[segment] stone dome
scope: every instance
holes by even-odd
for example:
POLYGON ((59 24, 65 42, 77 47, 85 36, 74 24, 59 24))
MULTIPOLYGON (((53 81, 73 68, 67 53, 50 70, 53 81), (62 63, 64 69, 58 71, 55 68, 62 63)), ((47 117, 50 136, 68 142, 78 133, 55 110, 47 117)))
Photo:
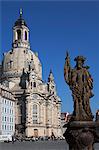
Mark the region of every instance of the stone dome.
POLYGON ((12 49, 6 53, 4 54, 3 63, 2 70, 3 68, 2 80, 4 81, 6 79, 10 81, 8 82, 12 81, 16 83, 19 83, 20 81, 20 77, 22 76, 23 70, 28 74, 28 73, 33 72, 35 73, 37 78, 41 80, 42 80, 42 67, 39 59, 37 53, 33 52, 30 48, 29 37, 29 30, 25 22, 25 21, 22 16, 22 11, 20 11, 20 15, 18 20, 15 23, 15 24, 13 28, 13 38, 12 49))
POLYGON ((32 50, 28 50, 25 48, 14 48, 4 55, 3 64, 3 74, 7 75, 5 76, 10 76, 14 75, 21 76, 23 70, 23 68, 26 72, 35 70, 36 74, 37 74, 38 78, 42 78, 42 67, 39 59, 37 54, 31 51, 32 50))

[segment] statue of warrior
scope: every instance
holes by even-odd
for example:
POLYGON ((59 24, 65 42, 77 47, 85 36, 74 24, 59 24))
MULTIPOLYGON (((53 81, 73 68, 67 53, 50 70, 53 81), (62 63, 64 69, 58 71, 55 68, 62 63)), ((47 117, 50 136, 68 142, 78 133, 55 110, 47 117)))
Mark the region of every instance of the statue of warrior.
POLYGON ((79 56, 74 59, 75 62, 76 60, 76 65, 72 70, 70 63, 70 59, 67 51, 67 55, 65 61, 64 72, 64 76, 66 83, 69 85, 71 92, 72 90, 72 94, 74 102, 74 106, 73 117, 71 118, 72 120, 85 121, 92 121, 93 119, 93 118, 90 107, 90 99, 93 95, 92 91, 93 85, 93 80, 88 70, 90 68, 87 66, 83 66, 84 64, 85 58, 83 56, 79 56))

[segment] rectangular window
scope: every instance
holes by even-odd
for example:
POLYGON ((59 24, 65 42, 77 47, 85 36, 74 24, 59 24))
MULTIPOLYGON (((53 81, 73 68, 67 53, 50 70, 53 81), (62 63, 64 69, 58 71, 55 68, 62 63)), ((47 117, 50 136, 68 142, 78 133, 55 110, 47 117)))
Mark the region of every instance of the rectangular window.
POLYGON ((5 126, 5 131, 6 129, 6 124, 5 126))
POLYGON ((34 82, 33 86, 36 87, 36 82, 34 82))
POLYGON ((37 110, 35 109, 33 109, 33 114, 37 114, 37 110))
POLYGON ((6 122, 6 118, 5 116, 5 120, 6 122))
POLYGON ((37 119, 37 115, 33 115, 33 124, 37 124, 38 123, 37 119))
POLYGON ((6 105, 6 101, 5 99, 5 103, 6 105))
POLYGON ((5 109, 5 114, 6 112, 6 107, 5 109))
POLYGON ((2 130, 4 130, 4 125, 2 125, 2 130))
POLYGON ((33 124, 37 124, 37 120, 33 120, 33 124))
POLYGON ((33 107, 33 114, 37 114, 37 105, 34 104, 33 107))

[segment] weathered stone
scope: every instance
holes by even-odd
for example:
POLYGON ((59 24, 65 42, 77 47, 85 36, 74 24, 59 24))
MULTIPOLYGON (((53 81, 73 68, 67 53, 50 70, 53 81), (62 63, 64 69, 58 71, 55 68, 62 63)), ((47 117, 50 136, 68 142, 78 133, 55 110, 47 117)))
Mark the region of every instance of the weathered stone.
POLYGON ((65 138, 69 145, 69 149, 72 150, 93 150, 93 145, 96 140, 99 139, 99 133, 96 131, 99 131, 99 121, 93 122, 93 116, 90 107, 90 99, 93 95, 92 91, 93 85, 93 80, 88 70, 90 68, 87 66, 83 66, 85 59, 83 56, 79 56, 75 58, 76 64, 75 68, 73 69, 71 68, 70 63, 70 59, 68 54, 68 52, 65 60, 64 73, 64 77, 66 82, 69 86, 71 91, 72 91, 72 94, 74 102, 74 110, 71 118, 69 123, 65 126, 67 126, 67 129, 64 134, 65 138))
POLYGON ((4 56, 2 65, 0 65, 0 82, 6 86, 8 85, 10 89, 14 94, 16 99, 16 103, 15 110, 16 114, 15 118, 16 130, 16 134, 24 135, 29 137, 34 136, 51 136, 52 132, 54 132, 55 136, 58 137, 62 136, 61 127, 61 100, 57 94, 56 87, 56 85, 54 81, 54 77, 52 72, 51 71, 48 78, 48 82, 44 82, 42 79, 42 65, 39 59, 38 54, 34 52, 30 49, 29 34, 29 29, 25 22, 25 20, 21 16, 15 23, 15 24, 13 28, 13 38, 12 49, 5 54, 4 56))
POLYGON ((67 53, 64 69, 64 77, 66 81, 66 82, 69 86, 71 91, 72 91, 72 94, 74 102, 74 110, 72 118, 72 120, 83 121, 92 121, 93 119, 93 117, 91 111, 89 101, 91 100, 89 100, 93 95, 92 91, 93 85, 93 80, 88 70, 88 68, 87 66, 83 66, 85 59, 83 56, 79 56, 75 58, 76 64, 75 68, 73 70, 70 65, 70 60, 68 54, 69 53, 67 53))

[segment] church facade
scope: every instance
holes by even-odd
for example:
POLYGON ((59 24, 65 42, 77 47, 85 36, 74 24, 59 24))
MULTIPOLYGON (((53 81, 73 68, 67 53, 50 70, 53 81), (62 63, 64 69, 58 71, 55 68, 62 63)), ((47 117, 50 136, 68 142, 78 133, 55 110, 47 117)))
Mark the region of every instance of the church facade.
POLYGON ((50 71, 47 83, 42 80, 42 65, 38 57, 38 54, 33 52, 30 48, 29 37, 29 29, 25 21, 22 16, 22 12, 20 12, 20 15, 18 19, 15 23, 13 27, 13 36, 12 49, 6 53, 4 55, 3 59, 2 64, 0 67, 0 72, 1 76, 0 81, 4 86, 9 87, 11 91, 15 96, 15 124, 16 134, 22 136, 32 137, 32 136, 36 137, 43 136, 49 136, 49 137, 53 134, 57 137, 58 137, 62 136, 61 125, 61 100, 57 94, 56 87, 56 85, 54 81, 54 77, 52 71, 50 71))

